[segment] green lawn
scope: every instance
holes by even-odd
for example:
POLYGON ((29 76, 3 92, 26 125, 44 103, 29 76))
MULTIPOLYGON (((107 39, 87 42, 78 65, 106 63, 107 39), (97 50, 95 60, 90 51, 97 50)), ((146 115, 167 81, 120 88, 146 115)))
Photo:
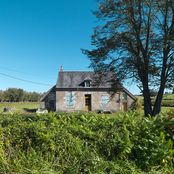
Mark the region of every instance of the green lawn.
POLYGON ((164 99, 174 100, 174 94, 165 94, 163 98, 164 99))
MULTIPOLYGON (((166 100, 174 100, 174 94, 164 94, 163 99, 166 100)), ((139 95, 138 95, 135 97, 141 100, 143 100, 143 96, 139 95)), ((154 98, 153 96, 152 99, 154 98)))
MULTIPOLYGON (((174 110, 174 94, 165 94, 163 97, 162 105, 161 112, 165 113, 166 112, 170 112, 168 111, 174 110)), ((143 96, 137 96, 135 97, 139 99, 142 104, 143 102, 143 96)), ((154 102, 155 98, 153 96, 152 98, 152 102, 154 102)), ((143 109, 143 106, 142 107, 143 109)))
POLYGON ((39 102, 3 102, 1 103, 0 104, 0 112, 3 112, 3 109, 6 108, 15 108, 16 112, 20 112, 22 113, 26 111, 23 109, 35 109, 39 108, 39 102))
MULTIPOLYGON (((39 102, 13 102, 11 103, 7 102, 3 102, 1 103, 0 104, 0 112, 3 112, 3 109, 6 108, 15 108, 16 112, 24 113, 27 112, 23 109, 25 108, 30 110, 39 108, 40 107, 39 102)), ((174 110, 174 107, 162 107, 161 111, 164 112, 162 113, 168 112, 172 110, 174 110)), ((140 113, 143 113, 143 108, 141 110, 142 112, 140 113)))
POLYGON ((174 111, 174 107, 162 107, 161 110, 162 113, 173 111, 174 111))

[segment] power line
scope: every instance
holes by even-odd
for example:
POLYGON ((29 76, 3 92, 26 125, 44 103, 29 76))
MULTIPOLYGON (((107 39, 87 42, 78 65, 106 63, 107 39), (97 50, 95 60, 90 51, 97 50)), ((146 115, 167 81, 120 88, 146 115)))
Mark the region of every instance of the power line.
MULTIPOLYGON (((38 74, 30 73, 22 71, 16 70, 17 69, 12 69, 8 67, 5 67, 0 65, 0 69, 3 69, 7 71, 14 72, 20 74, 18 73, 32 76, 36 76, 34 77, 38 76, 36 77, 42 77, 38 74)), ((50 78, 50 77, 49 76, 49 78, 50 78)))
POLYGON ((34 84, 44 86, 53 86, 50 84, 42 83, 38 82, 34 82, 34 81, 27 80, 13 76, 3 73, 0 72, 0 75, 13 79, 25 82, 34 84))

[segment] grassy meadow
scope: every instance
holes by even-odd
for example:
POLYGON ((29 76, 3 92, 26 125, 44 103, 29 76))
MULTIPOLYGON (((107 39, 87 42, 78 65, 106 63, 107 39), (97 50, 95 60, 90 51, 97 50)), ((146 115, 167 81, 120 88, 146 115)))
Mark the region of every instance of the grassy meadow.
MULTIPOLYGON (((173 110, 174 110, 174 94, 165 94, 163 97, 161 111, 163 113, 169 112, 173 110)), ((136 96, 140 103, 141 103, 142 107, 140 111, 142 114, 143 112, 143 96, 136 96)), ((155 99, 153 96, 152 98, 152 102, 153 104, 155 99)))
POLYGON ((25 113, 26 111, 26 109, 35 109, 39 108, 39 102, 0 102, 0 113, 3 112, 4 107, 5 108, 14 108, 15 112, 25 113))
MULTIPOLYGON (((3 112, 4 107, 5 108, 14 108, 14 109, 16 112, 25 113, 28 111, 26 110, 30 110, 39 108, 40 106, 39 102, 0 102, 0 113, 3 112)), ((165 113, 166 112, 171 112, 169 111, 174 110, 174 95, 172 94, 165 95, 167 94, 165 94, 163 99, 162 104, 161 112, 165 113)), ((142 105, 143 102, 143 97, 141 96, 136 96, 139 100, 142 105)), ((140 111, 140 113, 143 113, 143 105, 140 111)), ((152 98, 152 103, 154 100, 154 98, 152 98)))

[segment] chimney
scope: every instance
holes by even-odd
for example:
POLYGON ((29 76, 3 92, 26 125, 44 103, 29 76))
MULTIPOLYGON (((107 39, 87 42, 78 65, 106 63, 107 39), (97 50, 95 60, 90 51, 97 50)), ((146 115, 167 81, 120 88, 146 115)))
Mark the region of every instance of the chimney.
POLYGON ((60 67, 60 72, 63 72, 63 66, 60 67))
POLYGON ((62 88, 64 79, 63 76, 64 76, 63 72, 63 68, 64 67, 60 66, 58 78, 58 81, 57 86, 62 88))

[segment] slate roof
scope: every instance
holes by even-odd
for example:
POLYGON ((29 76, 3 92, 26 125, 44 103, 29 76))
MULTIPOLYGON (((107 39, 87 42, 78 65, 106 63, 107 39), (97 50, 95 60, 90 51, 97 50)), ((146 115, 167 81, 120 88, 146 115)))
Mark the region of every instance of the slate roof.
MULTIPOLYGON (((95 74, 94 72, 90 71, 60 71, 59 73, 57 82, 56 87, 59 88, 84 88, 83 84, 85 80, 90 80, 91 82, 91 87, 96 88, 111 88, 113 83, 112 84, 111 79, 113 79, 114 74, 112 73, 108 73, 104 75, 106 76, 100 76, 100 74, 95 74)), ((116 80, 116 77, 115 78, 116 80)))
POLYGON ((47 91, 42 97, 41 95, 40 102, 41 102, 45 100, 48 95, 52 92, 56 92, 56 85, 55 85, 47 91))
MULTIPOLYGON (((112 88, 113 82, 111 82, 111 79, 113 79, 113 76, 116 78, 114 74, 112 73, 108 73, 104 76, 100 77, 93 72, 91 71, 60 71, 58 77, 56 85, 54 86, 41 97, 40 101, 44 101, 51 91, 52 92, 56 92, 56 88, 85 88, 83 87, 85 86, 81 85, 84 81, 85 80, 91 80, 92 84, 92 86, 90 87, 97 88, 112 88)), ((136 100, 136 97, 132 94, 125 88, 121 85, 120 84, 118 85, 117 83, 117 88, 121 89, 129 95, 132 99, 136 100)))
POLYGON ((92 71, 59 71, 56 87, 57 88, 62 88, 60 89, 67 88, 84 88, 84 86, 82 85, 85 80, 90 80, 91 82, 91 87, 94 88, 113 88, 113 84, 115 84, 115 87, 122 90, 128 94, 132 99, 136 100, 136 97, 120 84, 116 83, 116 76, 114 73, 105 73, 105 75, 103 75, 97 74, 92 71), (113 80, 114 78, 115 80, 113 80))

